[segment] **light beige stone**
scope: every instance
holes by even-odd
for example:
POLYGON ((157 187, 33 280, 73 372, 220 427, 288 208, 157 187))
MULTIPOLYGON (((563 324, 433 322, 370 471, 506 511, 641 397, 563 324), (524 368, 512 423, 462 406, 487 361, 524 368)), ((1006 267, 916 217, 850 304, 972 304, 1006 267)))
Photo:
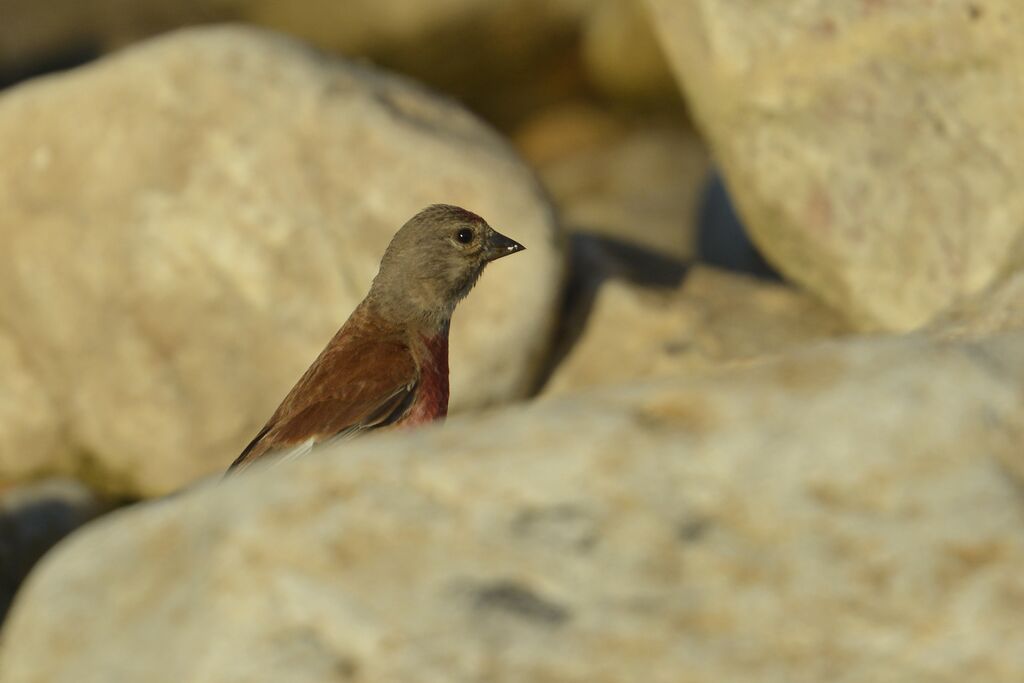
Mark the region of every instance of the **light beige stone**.
POLYGON ((773 265, 868 329, 906 330, 923 326, 948 307, 986 289, 1024 256, 1024 119, 1020 115, 1024 100, 1024 5, 1014 0, 910 2, 864 2, 860 0, 648 0, 657 29, 698 122, 708 137, 751 234, 773 265))
POLYGON ((1024 271, 1019 271, 974 298, 955 307, 939 318, 931 328, 941 335, 954 338, 985 338, 1000 332, 1024 328, 1024 271))
POLYGON ((627 101, 673 101, 679 98, 679 92, 664 54, 656 36, 643 0, 600 0, 593 5, 584 22, 582 56, 591 82, 608 96, 627 101))
POLYGON ((532 174, 502 139, 464 110, 406 81, 375 70, 326 59, 289 40, 255 29, 217 28, 176 33, 64 75, 39 80, 6 92, 0 100, 0 206, 0 320, 31 373, 34 393, 50 398, 61 446, 4 455, 0 461, 31 460, 36 470, 81 475, 103 489, 134 495, 163 494, 198 476, 225 468, 364 295, 385 247, 400 225, 422 207, 435 202, 457 203, 478 212, 529 249, 522 256, 493 264, 454 318, 452 336, 452 408, 454 412, 520 398, 532 387, 548 346, 564 267, 552 212, 532 174))
POLYGON ((60 434, 62 426, 58 409, 37 374, 27 365, 25 355, 20 350, 12 335, 0 330, 0 422, 0 483, 30 479, 41 470, 40 463, 50 463, 66 449, 60 434))
POLYGON ((306 681, 609 683, 614 681, 799 683, 884 681, 1017 683, 1024 675, 1021 614, 1024 609, 1024 503, 996 459, 1019 456, 1024 432, 1024 336, 1016 334, 971 345, 936 343, 922 336, 831 345, 761 365, 690 381, 672 380, 549 401, 410 433, 381 435, 115 515, 76 534, 45 559, 20 596, 6 628, 0 661, 1 683, 156 683, 306 681))
POLYGON ((792 287, 700 266, 691 267, 678 288, 658 288, 639 285, 615 276, 599 286, 578 338, 543 390, 550 395, 633 380, 690 374, 726 363, 744 361, 775 354, 848 332, 848 324, 828 308, 792 287))
MULTIPOLYGON (((692 259, 696 251, 698 205, 707 181, 710 164, 706 147, 693 131, 684 127, 652 123, 628 127, 616 136, 609 135, 598 141, 539 164, 539 173, 559 209, 564 223, 573 230, 614 239, 676 259, 692 259)), ((556 125, 567 127, 564 122, 554 121, 556 125)))

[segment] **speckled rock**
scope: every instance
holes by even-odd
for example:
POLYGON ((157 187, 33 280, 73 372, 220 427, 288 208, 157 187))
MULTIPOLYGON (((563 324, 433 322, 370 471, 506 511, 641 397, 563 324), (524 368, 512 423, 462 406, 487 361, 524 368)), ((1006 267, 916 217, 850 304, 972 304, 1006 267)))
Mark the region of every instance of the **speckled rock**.
POLYGON ((1018 0, 940 0, 933 2, 868 2, 861 0, 809 0, 802 2, 759 2, 727 0, 648 0, 657 28, 697 120, 708 137, 742 215, 763 252, 777 268, 867 329, 906 330, 923 326, 947 308, 990 287, 1024 257, 1024 105, 1024 7, 1018 0))
POLYGON ((453 103, 386 73, 327 59, 289 40, 256 29, 218 28, 177 32, 90 66, 18 87, 0 97, 0 205, 0 332, 0 363, 18 367, 26 396, 54 414, 26 427, 11 387, 0 388, 0 444, 19 444, 27 450, 0 455, 0 480, 27 472, 77 475, 110 492, 144 496, 163 493, 228 464, 365 293, 387 243, 401 224, 426 204, 445 201, 469 207, 529 248, 523 257, 494 264, 455 316, 452 335, 453 412, 521 398, 532 386, 548 345, 560 291, 563 264, 552 212, 531 172, 498 135, 453 103), (40 433, 38 449, 30 444, 30 433, 40 433))
POLYGON ((930 328, 943 336, 955 338, 985 338, 1000 332, 1019 329, 1024 329, 1024 271, 1019 271, 975 297, 956 306, 942 316, 930 328))
POLYGON ((453 420, 441 428, 376 436, 109 517, 73 536, 47 557, 19 596, 6 628, 0 658, 1 683, 150 683, 322 681, 605 683, 616 681, 801 683, 879 681, 1016 683, 1024 677, 1021 616, 1024 602, 1024 500, 998 460, 1019 457, 1024 431, 1024 336, 1017 334, 968 345, 934 343, 924 336, 847 342, 692 381, 668 380, 453 420))

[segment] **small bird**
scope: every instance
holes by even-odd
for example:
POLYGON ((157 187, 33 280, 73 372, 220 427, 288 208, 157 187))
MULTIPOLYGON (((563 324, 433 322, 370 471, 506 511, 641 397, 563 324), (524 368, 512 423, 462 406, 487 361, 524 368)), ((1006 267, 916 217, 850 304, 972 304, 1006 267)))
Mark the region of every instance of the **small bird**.
POLYGON ((385 251, 379 270, 366 296, 287 395, 265 425, 227 470, 236 471, 265 456, 299 457, 315 447, 368 430, 391 426, 424 424, 446 416, 449 397, 448 341, 451 316, 458 302, 468 294, 489 262, 525 249, 522 245, 492 229, 482 217, 457 206, 438 204, 423 209, 400 228, 385 251))

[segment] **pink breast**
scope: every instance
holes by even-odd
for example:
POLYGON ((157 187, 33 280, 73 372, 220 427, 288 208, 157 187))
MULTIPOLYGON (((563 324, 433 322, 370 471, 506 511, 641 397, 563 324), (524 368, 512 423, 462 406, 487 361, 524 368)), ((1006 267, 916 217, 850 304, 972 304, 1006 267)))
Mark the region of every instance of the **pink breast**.
POLYGON ((420 370, 420 378, 416 391, 416 396, 408 414, 401 420, 401 424, 412 425, 425 424, 446 416, 448 407, 449 395, 448 337, 446 332, 436 337, 423 339, 425 354, 420 370))

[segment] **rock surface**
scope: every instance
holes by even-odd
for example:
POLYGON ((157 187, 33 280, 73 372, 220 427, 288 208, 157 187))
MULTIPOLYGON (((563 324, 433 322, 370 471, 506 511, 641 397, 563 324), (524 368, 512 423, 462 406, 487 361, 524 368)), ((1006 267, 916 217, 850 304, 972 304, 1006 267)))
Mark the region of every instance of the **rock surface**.
POLYGON ((51 480, 0 491, 0 620, 1 622, 20 583, 43 554, 66 535, 106 510, 107 506, 85 487, 73 480, 51 480))
POLYGON ((925 324, 949 306, 987 288, 1024 255, 1024 120, 1020 115, 1024 102, 1024 5, 1014 0, 944 0, 930 3, 815 0, 797 3, 720 0, 648 0, 655 24, 698 121, 708 137, 750 231, 775 266, 868 329, 908 330, 925 324))
POLYGON ((103 489, 130 495, 159 495, 229 463, 365 293, 388 240, 405 220, 428 203, 451 202, 471 208, 529 248, 523 256, 494 264, 455 316, 452 335, 452 410, 465 410, 521 397, 531 388, 547 348, 560 292, 563 264, 551 210, 532 174, 500 138, 465 111, 396 76, 323 58, 272 33, 237 28, 193 30, 170 35, 85 68, 9 90, 0 100, 0 206, 0 334, 0 365, 13 367, 28 399, 56 413, 25 426, 10 387, 0 389, 0 440, 29 450, 3 453, 0 479, 32 471, 74 474, 103 489))
POLYGON ((678 288, 655 288, 631 283, 627 279, 613 278, 600 285, 580 335, 543 390, 550 395, 639 379, 689 374, 728 362, 745 360, 776 354, 849 331, 845 323, 836 313, 804 294, 787 286, 698 266, 691 268, 678 288))
POLYGON ((1024 271, 1018 271, 976 297, 953 308, 937 320, 932 329, 941 335, 953 338, 983 339, 1000 332, 1017 329, 1024 329, 1024 271))
POLYGON ((15 603, 0 653, 0 683, 347 681, 548 682, 882 681, 1015 683, 1023 678, 1024 499, 999 462, 1019 458, 1024 431, 1024 332, 974 344, 934 343, 924 336, 836 344, 698 380, 670 380, 455 420, 442 427, 375 437, 115 515, 75 535, 46 558, 15 603))
POLYGON ((670 101, 679 99, 679 92, 642 0, 598 0, 589 12, 584 23, 582 54, 590 81, 610 97, 626 101, 670 101))
POLYGON ((534 160, 567 229, 611 238, 677 259, 691 259, 695 253, 698 206, 710 166, 706 147, 693 130, 681 126, 652 122, 614 127, 608 122, 602 127, 597 116, 581 108, 560 116, 542 115, 516 138, 534 160), (574 133, 582 138, 574 149, 557 150, 560 140, 573 137, 574 133), (586 140, 586 131, 592 131, 592 139, 586 140))
POLYGON ((494 119, 514 115, 508 109, 530 105, 530 101, 549 99, 559 85, 582 86, 582 73, 574 75, 560 63, 576 58, 578 33, 595 0, 344 0, 290 0, 181 0, 171 3, 154 0, 49 0, 43 4, 32 0, 4 0, 0 5, 0 78, 7 72, 97 55, 171 29, 211 22, 243 22, 287 33, 336 54, 364 58, 414 76, 438 88, 470 100, 494 119))

